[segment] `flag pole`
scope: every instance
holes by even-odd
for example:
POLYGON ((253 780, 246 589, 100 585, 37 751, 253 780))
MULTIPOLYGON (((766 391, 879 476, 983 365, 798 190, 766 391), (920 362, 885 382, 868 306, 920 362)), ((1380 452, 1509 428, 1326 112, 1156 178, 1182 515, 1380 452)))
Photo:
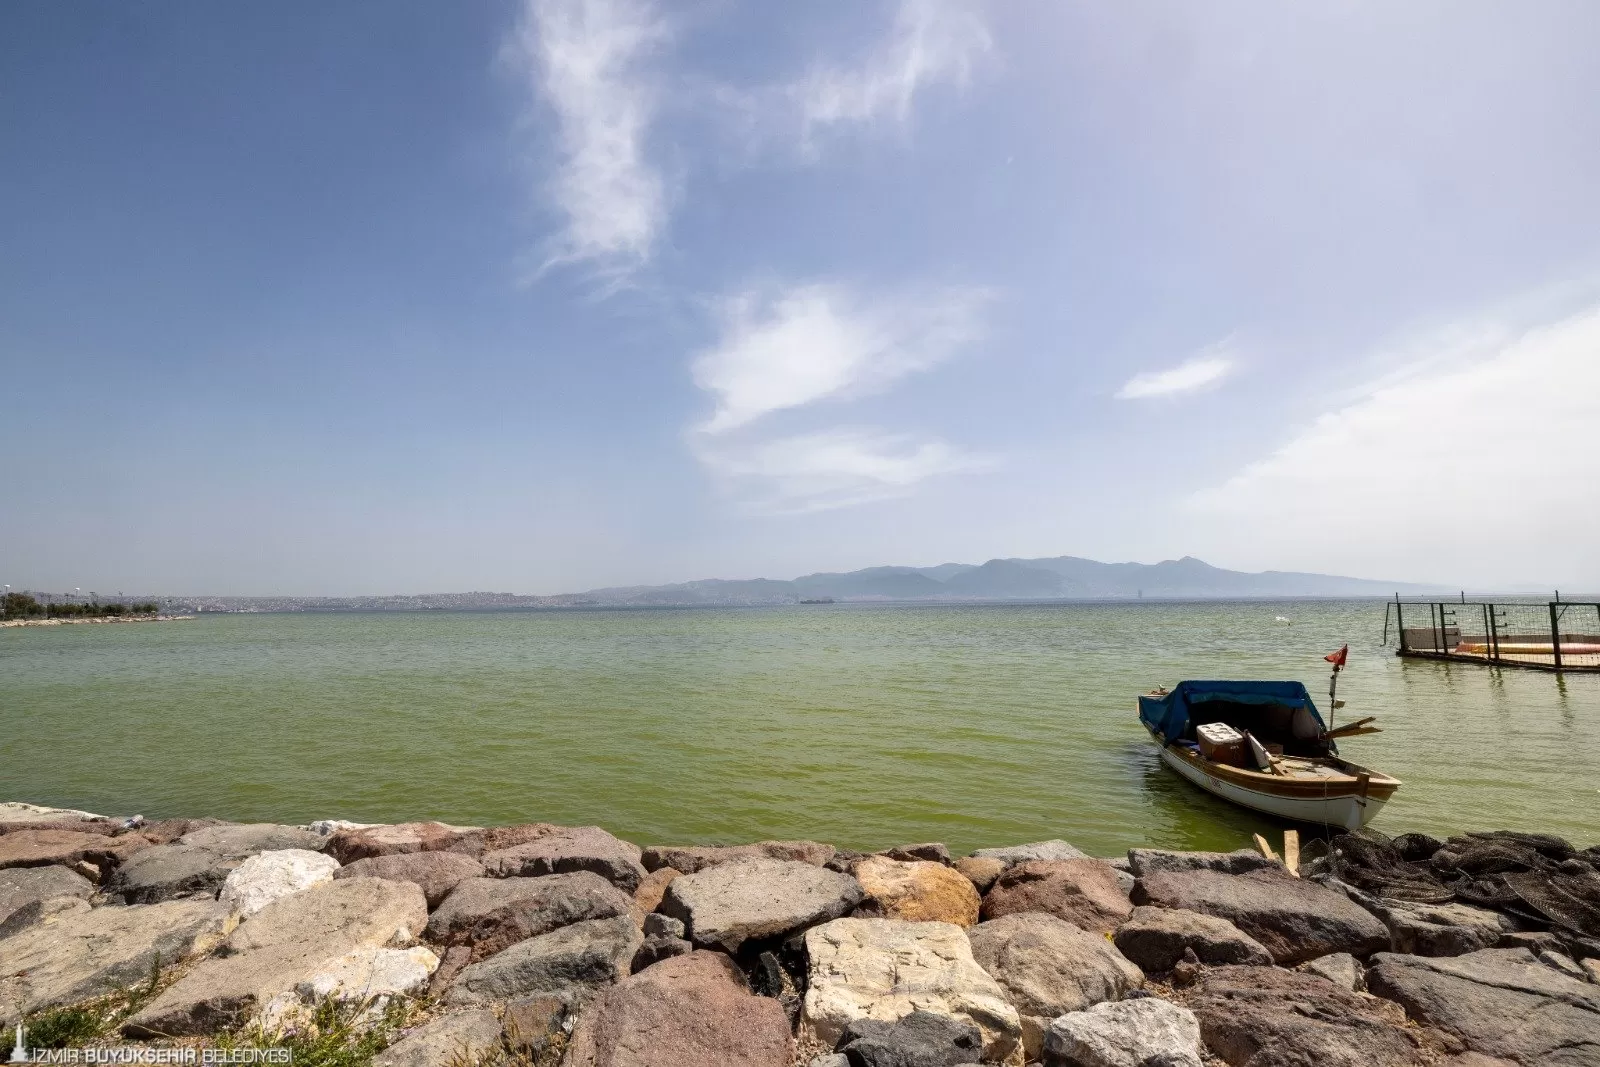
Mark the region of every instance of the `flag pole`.
POLYGON ((1344 644, 1339 651, 1329 654, 1323 658, 1333 665, 1330 678, 1328 720, 1328 732, 1332 731, 1332 726, 1337 707, 1336 689, 1338 676, 1348 657, 1348 644, 1344 644))

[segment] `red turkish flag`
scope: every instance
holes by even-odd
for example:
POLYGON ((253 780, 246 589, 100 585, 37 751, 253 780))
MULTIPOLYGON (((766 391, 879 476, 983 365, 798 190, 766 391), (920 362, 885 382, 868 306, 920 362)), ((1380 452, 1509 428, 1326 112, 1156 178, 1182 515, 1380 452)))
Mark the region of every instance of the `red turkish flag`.
POLYGON ((1325 655, 1325 660, 1335 665, 1336 668, 1341 668, 1346 665, 1348 654, 1348 644, 1344 644, 1338 651, 1325 655))

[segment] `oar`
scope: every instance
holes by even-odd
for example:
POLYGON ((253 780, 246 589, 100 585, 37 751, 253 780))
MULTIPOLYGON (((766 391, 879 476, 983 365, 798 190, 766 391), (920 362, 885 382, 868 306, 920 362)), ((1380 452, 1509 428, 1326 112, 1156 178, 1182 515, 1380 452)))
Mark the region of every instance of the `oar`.
POLYGON ((1335 738, 1363 733, 1379 732, 1379 728, 1373 727, 1367 727, 1367 724, 1374 722, 1377 716, 1369 716, 1324 733, 1324 738, 1335 738))

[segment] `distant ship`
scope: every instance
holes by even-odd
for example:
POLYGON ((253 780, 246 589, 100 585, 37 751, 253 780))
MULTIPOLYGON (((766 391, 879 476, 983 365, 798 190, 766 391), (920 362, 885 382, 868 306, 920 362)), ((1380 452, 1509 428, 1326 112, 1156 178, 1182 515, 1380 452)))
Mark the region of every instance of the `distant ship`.
POLYGON ((831 597, 823 597, 821 598, 810 598, 802 599, 798 602, 802 605, 835 604, 835 599, 831 597))

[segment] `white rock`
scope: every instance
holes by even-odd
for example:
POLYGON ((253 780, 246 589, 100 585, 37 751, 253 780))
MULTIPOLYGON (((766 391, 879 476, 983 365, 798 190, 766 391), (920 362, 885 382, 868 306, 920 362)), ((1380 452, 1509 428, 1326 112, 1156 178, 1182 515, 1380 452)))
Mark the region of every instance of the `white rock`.
POLYGON ((918 1009, 951 1017, 976 1026, 983 1034, 985 1061, 1003 1062, 1017 1048, 1021 1029, 1020 1017, 996 981, 977 964, 965 931, 953 923, 841 918, 806 931, 805 940, 809 961, 809 980, 803 1008, 806 1024, 824 1043, 834 1044, 848 1023, 859 1018, 893 1022, 918 1009))
POLYGON ((439 965, 439 958, 427 947, 417 946, 404 950, 369 946, 360 948, 326 963, 317 972, 296 988, 302 998, 316 1000, 331 997, 341 1000, 364 999, 368 997, 411 993, 424 986, 439 965))
POLYGON ((307 829, 324 836, 329 836, 336 832, 370 828, 380 824, 369 824, 336 819, 314 821, 308 825, 307 829))
POLYGON ((340 865, 333 857, 303 849, 285 849, 259 853, 247 859, 228 876, 218 898, 242 918, 252 915, 275 900, 331 880, 340 865))
POLYGON ((1044 1062, 1047 1066, 1068 1065, 1075 1067, 1140 1067, 1148 1063, 1159 1063, 1166 1067, 1202 1067, 1200 1028, 1192 1011, 1170 1002, 1153 997, 1133 1000, 1099 1003, 1085 1010, 1060 1016, 1051 1025, 1045 1041, 1044 1062))

